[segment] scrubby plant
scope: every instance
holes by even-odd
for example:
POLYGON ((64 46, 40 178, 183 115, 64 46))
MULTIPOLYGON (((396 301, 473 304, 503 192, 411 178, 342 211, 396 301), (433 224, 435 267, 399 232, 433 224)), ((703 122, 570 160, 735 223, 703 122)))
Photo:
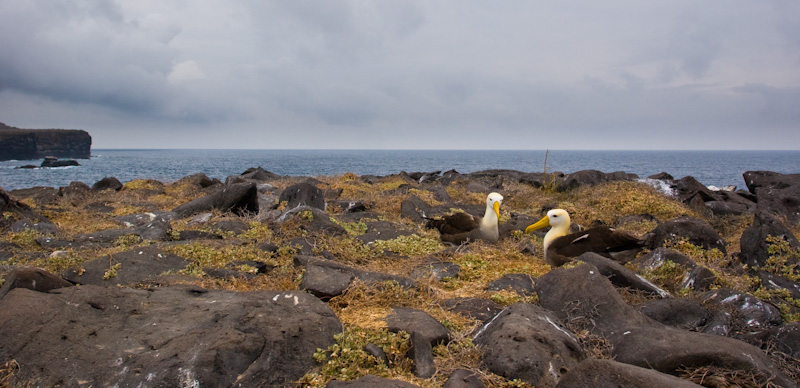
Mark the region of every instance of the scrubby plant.
POLYGON ((412 362, 405 356, 410 347, 409 336, 406 332, 393 333, 385 329, 364 329, 350 325, 341 333, 334 336, 335 343, 325 349, 318 349, 314 356, 315 360, 322 365, 320 373, 310 374, 301 379, 301 383, 314 387, 315 386, 323 387, 332 379, 347 381, 369 374, 385 377, 391 377, 395 375, 404 375, 411 376, 412 362), (367 353, 363 348, 369 344, 374 344, 385 352, 389 361, 389 365, 385 365, 382 361, 376 359, 367 353))
POLYGON ((330 220, 334 223, 344 228, 347 233, 352 236, 357 236, 366 233, 368 227, 365 222, 361 221, 351 222, 346 222, 338 220, 334 217, 330 217, 330 220))
POLYGON ((770 257, 768 258, 764 267, 765 270, 785 277, 795 282, 800 281, 800 249, 796 248, 792 248, 787 240, 783 238, 769 235, 766 240, 769 245, 767 250, 770 257))
POLYGON ((441 243, 437 238, 429 237, 424 237, 416 234, 405 236, 400 236, 391 240, 378 240, 372 243, 371 248, 377 251, 387 251, 406 256, 422 256, 431 254, 440 251, 443 247, 441 243))

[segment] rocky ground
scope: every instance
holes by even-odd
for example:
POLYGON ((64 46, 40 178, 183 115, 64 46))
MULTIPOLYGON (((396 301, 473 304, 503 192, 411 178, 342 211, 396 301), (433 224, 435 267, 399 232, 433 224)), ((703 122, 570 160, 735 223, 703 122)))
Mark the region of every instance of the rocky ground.
POLYGON ((111 177, 89 185, 77 181, 66 187, 0 191, 0 387, 202 386, 425 387, 677 387, 796 387, 800 378, 800 257, 800 174, 785 175, 762 171, 745 173, 746 190, 715 192, 690 177, 677 179, 662 173, 645 182, 632 175, 585 170, 566 175, 508 171, 403 173, 387 176, 284 177, 256 167, 220 182, 199 173, 169 184, 145 179, 123 184, 111 177), (569 210, 576 227, 602 223, 640 235, 644 250, 623 263, 589 252, 562 268, 550 268, 541 257, 542 234, 526 235, 521 231, 553 207, 569 210), (501 242, 448 246, 441 244, 437 232, 424 228, 426 218, 461 210, 481 216, 488 192, 502 193, 501 242))

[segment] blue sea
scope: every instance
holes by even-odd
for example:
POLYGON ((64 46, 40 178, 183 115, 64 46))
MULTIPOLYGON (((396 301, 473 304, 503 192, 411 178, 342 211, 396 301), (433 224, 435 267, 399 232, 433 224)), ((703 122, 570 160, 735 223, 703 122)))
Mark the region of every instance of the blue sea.
POLYGON ((226 176, 240 174, 250 167, 262 167, 277 174, 295 176, 339 175, 348 172, 364 175, 388 175, 402 172, 450 170, 466 173, 489 169, 509 169, 527 172, 543 172, 547 158, 547 172, 560 171, 567 173, 588 169, 606 172, 623 171, 637 174, 642 178, 664 171, 677 178, 692 175, 703 184, 721 187, 730 185, 745 188, 742 173, 751 170, 766 170, 784 173, 800 173, 800 151, 593 151, 557 150, 507 151, 447 150, 442 151, 422 150, 141 150, 94 149, 91 159, 78 159, 81 166, 46 169, 17 169, 23 165, 40 165, 42 160, 0 162, 0 187, 10 190, 40 186, 61 187, 77 180, 91 185, 102 178, 112 176, 124 183, 136 179, 154 179, 167 183, 195 173, 204 173, 210 177, 224 180, 226 176))

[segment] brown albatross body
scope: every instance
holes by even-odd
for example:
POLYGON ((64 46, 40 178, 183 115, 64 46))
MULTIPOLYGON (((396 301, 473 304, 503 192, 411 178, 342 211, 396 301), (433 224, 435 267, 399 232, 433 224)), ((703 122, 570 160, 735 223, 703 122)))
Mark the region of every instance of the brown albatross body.
POLYGON ((426 223, 426 227, 437 229, 440 233, 442 242, 458 245, 471 241, 480 240, 495 242, 499 240, 499 232, 498 228, 499 216, 499 207, 502 202, 503 198, 499 193, 491 193, 487 196, 485 213, 483 217, 479 217, 464 213, 457 213, 439 218, 431 219, 426 223))
POLYGON ((570 219, 569 215, 564 209, 554 209, 549 211, 544 218, 526 228, 526 234, 547 226, 551 226, 544 239, 544 252, 545 260, 550 266, 557 267, 569 262, 573 258, 587 252, 594 252, 613 259, 618 252, 637 250, 641 248, 638 238, 628 233, 619 231, 605 226, 600 226, 569 234, 570 219))

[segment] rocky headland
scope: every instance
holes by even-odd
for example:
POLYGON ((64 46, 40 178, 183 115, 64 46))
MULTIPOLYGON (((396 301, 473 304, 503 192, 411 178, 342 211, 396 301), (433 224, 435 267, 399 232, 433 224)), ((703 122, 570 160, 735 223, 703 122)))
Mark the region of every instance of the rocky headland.
POLYGON ((690 176, 676 180, 666 172, 642 181, 635 174, 588 171, 546 174, 493 169, 464 175, 454 171, 414 172, 383 176, 288 177, 258 167, 220 181, 198 173, 174 182, 139 180, 123 183, 111 176, 90 185, 79 181, 60 188, 39 187, 0 193, 0 387, 56 386, 219 387, 285 386, 342 387, 797 387, 800 379, 800 221, 800 175, 755 171, 744 173, 747 190, 711 190, 690 176), (569 211, 576 229, 602 223, 638 235, 644 250, 622 261, 589 252, 556 269, 542 259, 542 230, 526 236, 524 228, 555 207, 569 211), (488 192, 502 193, 499 243, 479 241, 459 246, 442 245, 437 231, 425 228, 426 219, 458 211, 481 215, 488 192))
POLYGON ((91 149, 92 139, 88 132, 83 130, 67 129, 24 129, 12 127, 0 122, 0 161, 11 160, 27 160, 40 159, 50 156, 58 158, 70 158, 87 159, 91 157, 91 149))

